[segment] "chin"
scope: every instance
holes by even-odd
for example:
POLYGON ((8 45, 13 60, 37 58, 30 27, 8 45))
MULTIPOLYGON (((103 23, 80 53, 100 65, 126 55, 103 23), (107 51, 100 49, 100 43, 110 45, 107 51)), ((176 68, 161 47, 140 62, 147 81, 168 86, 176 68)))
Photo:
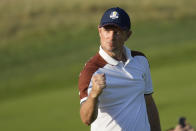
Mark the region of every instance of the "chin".
POLYGON ((102 45, 102 48, 107 51, 112 52, 118 48, 112 45, 114 44, 106 43, 108 44, 102 45))
POLYGON ((116 48, 114 47, 110 47, 106 49, 111 52, 112 52, 116 50, 116 48))

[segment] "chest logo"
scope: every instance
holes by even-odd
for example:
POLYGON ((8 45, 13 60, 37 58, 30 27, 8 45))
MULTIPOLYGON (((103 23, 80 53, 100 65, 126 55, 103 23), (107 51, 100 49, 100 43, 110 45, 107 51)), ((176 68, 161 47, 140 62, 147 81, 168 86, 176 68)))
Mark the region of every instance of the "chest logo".
POLYGON ((145 79, 145 74, 142 74, 142 79, 145 79))

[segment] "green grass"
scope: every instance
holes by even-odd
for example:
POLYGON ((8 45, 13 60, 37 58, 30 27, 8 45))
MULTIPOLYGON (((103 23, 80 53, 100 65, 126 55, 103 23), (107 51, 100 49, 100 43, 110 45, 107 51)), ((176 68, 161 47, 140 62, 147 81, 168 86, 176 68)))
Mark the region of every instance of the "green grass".
MULTIPOLYGON (((87 59, 94 54, 98 48, 98 40, 96 27, 90 27, 86 28, 82 28, 76 32, 64 32, 64 29, 59 29, 58 32, 45 34, 41 40, 41 36, 33 37, 31 33, 15 41, 17 44, 11 42, 1 47, 1 71, 0 80, 1 100, 0 121, 2 121, 1 129, 9 131, 14 129, 19 130, 66 130, 70 129, 79 130, 86 130, 86 126, 81 124, 79 116, 79 101, 77 87, 77 81, 79 73, 87 59), (51 110, 53 111, 52 117, 50 114, 51 110), (42 99, 43 95, 47 98, 42 99), (70 89, 74 86, 74 90, 70 89), (25 123, 25 127, 21 125, 25 123), (59 102, 59 105, 54 104, 59 102), (55 101, 51 102, 53 98, 55 101), (58 118, 60 114, 62 117, 58 118), (47 105, 47 103, 52 103, 47 105)), ((134 49, 138 49, 146 53, 150 61, 155 92, 155 99, 158 105, 160 112, 161 119, 163 130, 174 126, 179 116, 185 115, 191 123, 195 123, 194 114, 195 107, 193 106, 194 94, 194 87, 196 84, 194 80, 195 68, 194 60, 196 55, 195 52, 196 47, 195 44, 196 40, 192 34, 195 30, 192 26, 193 20, 187 21, 169 21, 167 25, 163 22, 145 23, 137 23, 134 28, 134 33, 132 37, 126 45, 134 49), (179 27, 183 33, 179 32, 179 27), (182 27, 183 23, 187 26, 182 27), (184 33, 186 36, 182 37, 184 33)))
MULTIPOLYGON (((0 104, 0 129, 4 131, 18 130, 23 131, 23 130, 36 131, 46 130, 50 131, 57 130, 61 131, 66 130, 76 130, 85 131, 89 128, 82 124, 79 117, 79 100, 78 94, 77 87, 69 87, 71 88, 66 88, 42 92, 22 97, 14 99, 2 101, 0 104)), ((191 123, 196 123, 196 121, 193 114, 196 108, 196 106, 193 104, 195 100, 193 99, 195 94, 196 89, 193 87, 196 83, 194 80, 194 76, 196 72, 195 68, 196 64, 195 62, 186 64, 178 64, 171 66, 167 66, 155 69, 152 70, 152 78, 154 82, 154 88, 155 90, 154 97, 157 103, 160 113, 162 126, 164 130, 175 125, 179 116, 186 116, 191 123), (187 75, 190 79, 185 78, 187 75)))
POLYGON ((164 130, 170 127, 174 127, 174 126, 177 122, 178 118, 181 116, 186 116, 188 121, 192 123, 195 128, 196 124, 196 120, 194 114, 195 109, 196 111, 196 105, 194 104, 195 98, 195 87, 196 83, 194 79, 195 74, 196 72, 195 68, 196 64, 196 62, 186 62, 186 64, 182 63, 181 64, 177 63, 178 64, 169 65, 152 70, 152 75, 154 86, 155 91, 154 96, 158 106, 161 119, 162 126, 164 130))
POLYGON ((82 1, 76 0, 72 1, 64 0, 48 1, 44 0, 40 1, 36 0, 19 0, 15 3, 10 0, 2 0, 0 6, 0 39, 0 130, 7 131, 18 130, 22 131, 57 130, 68 130, 81 131, 88 130, 88 127, 82 124, 79 117, 79 100, 77 84, 79 73, 85 63, 91 56, 95 54, 99 46, 99 40, 97 30, 97 26, 102 13, 107 8, 111 6, 120 6, 124 8, 131 14, 133 33, 132 37, 125 44, 132 49, 144 52, 148 57, 150 64, 155 92, 154 97, 159 109, 161 120, 163 130, 173 127, 177 122, 178 117, 182 116, 186 116, 189 122, 196 126, 196 121, 194 112, 196 108, 194 104, 195 98, 194 93, 196 84, 194 77, 196 72, 195 67, 196 51, 196 40, 195 36, 196 32, 196 11, 194 5, 196 4, 194 0, 188 0, 173 1, 167 0, 163 1, 159 0, 115 1, 111 0, 105 1, 92 1, 86 0, 82 1))
POLYGON ((52 131, 56 130, 60 131, 71 130, 80 130, 80 129, 84 131, 88 129, 87 127, 83 126, 81 122, 80 123, 79 110, 78 92, 76 87, 70 87, 69 89, 63 88, 65 89, 60 89, 51 91, 47 91, 15 99, 10 100, 6 100, 0 103, 0 129, 3 131, 9 131, 13 130, 17 131, 18 130, 23 131, 21 130, 27 131, 25 130, 32 131, 41 131, 45 130, 52 131))
MULTIPOLYGON (((23 38, 14 41, 10 40, 10 42, 5 45, 1 46, 0 51, 1 64, 0 87, 1 92, 0 97, 3 98, 10 96, 18 95, 45 89, 67 87, 76 85, 77 81, 78 75, 84 64, 88 60, 90 56, 94 55, 98 48, 99 44, 98 36, 96 27, 90 27, 92 26, 79 29, 76 32, 72 31, 66 32, 69 28, 58 29, 55 33, 48 32, 43 35, 31 33, 23 36, 23 38)), ((149 58, 150 62, 152 68, 174 63, 178 63, 190 61, 196 57, 195 49, 196 47, 194 43, 196 41, 193 34, 196 30, 192 25, 196 20, 191 20, 189 21, 185 21, 177 22, 179 21, 157 22, 147 22, 134 25, 133 30, 134 33, 127 43, 127 46, 131 48, 140 50, 146 53, 149 58), (184 34, 188 34, 185 37, 184 34), (178 48, 175 48, 177 44, 178 48)))

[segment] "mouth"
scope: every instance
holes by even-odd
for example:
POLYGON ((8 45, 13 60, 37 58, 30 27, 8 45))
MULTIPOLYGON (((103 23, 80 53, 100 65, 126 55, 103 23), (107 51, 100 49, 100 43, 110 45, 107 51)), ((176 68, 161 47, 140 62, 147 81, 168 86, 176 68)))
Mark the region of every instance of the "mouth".
POLYGON ((108 46, 113 47, 114 47, 114 42, 107 42, 108 46))
POLYGON ((107 42, 108 45, 114 47, 116 45, 116 41, 111 41, 107 42))

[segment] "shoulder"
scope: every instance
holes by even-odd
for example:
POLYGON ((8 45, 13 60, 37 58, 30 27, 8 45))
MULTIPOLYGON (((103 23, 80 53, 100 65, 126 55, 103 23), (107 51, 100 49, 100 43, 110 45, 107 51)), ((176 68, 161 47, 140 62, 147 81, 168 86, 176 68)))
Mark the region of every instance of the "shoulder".
POLYGON ((92 73, 93 73, 98 69, 104 67, 107 63, 99 54, 98 52, 97 54, 89 59, 86 63, 82 71, 80 72, 83 73, 87 72, 91 74, 92 73))
POLYGON ((131 53, 132 57, 138 56, 142 56, 146 58, 146 55, 143 53, 139 51, 132 50, 131 53))
POLYGON ((80 73, 79 78, 78 85, 80 92, 80 98, 84 98, 82 97, 87 96, 87 89, 90 83, 92 76, 98 69, 103 67, 107 64, 105 60, 98 54, 100 53, 98 53, 94 56, 88 61, 87 62, 84 67, 80 73))
POLYGON ((131 56, 135 59, 137 59, 139 62, 145 64, 143 65, 147 65, 148 68, 149 66, 149 64, 148 59, 145 54, 139 51, 132 50, 131 52, 131 56))

